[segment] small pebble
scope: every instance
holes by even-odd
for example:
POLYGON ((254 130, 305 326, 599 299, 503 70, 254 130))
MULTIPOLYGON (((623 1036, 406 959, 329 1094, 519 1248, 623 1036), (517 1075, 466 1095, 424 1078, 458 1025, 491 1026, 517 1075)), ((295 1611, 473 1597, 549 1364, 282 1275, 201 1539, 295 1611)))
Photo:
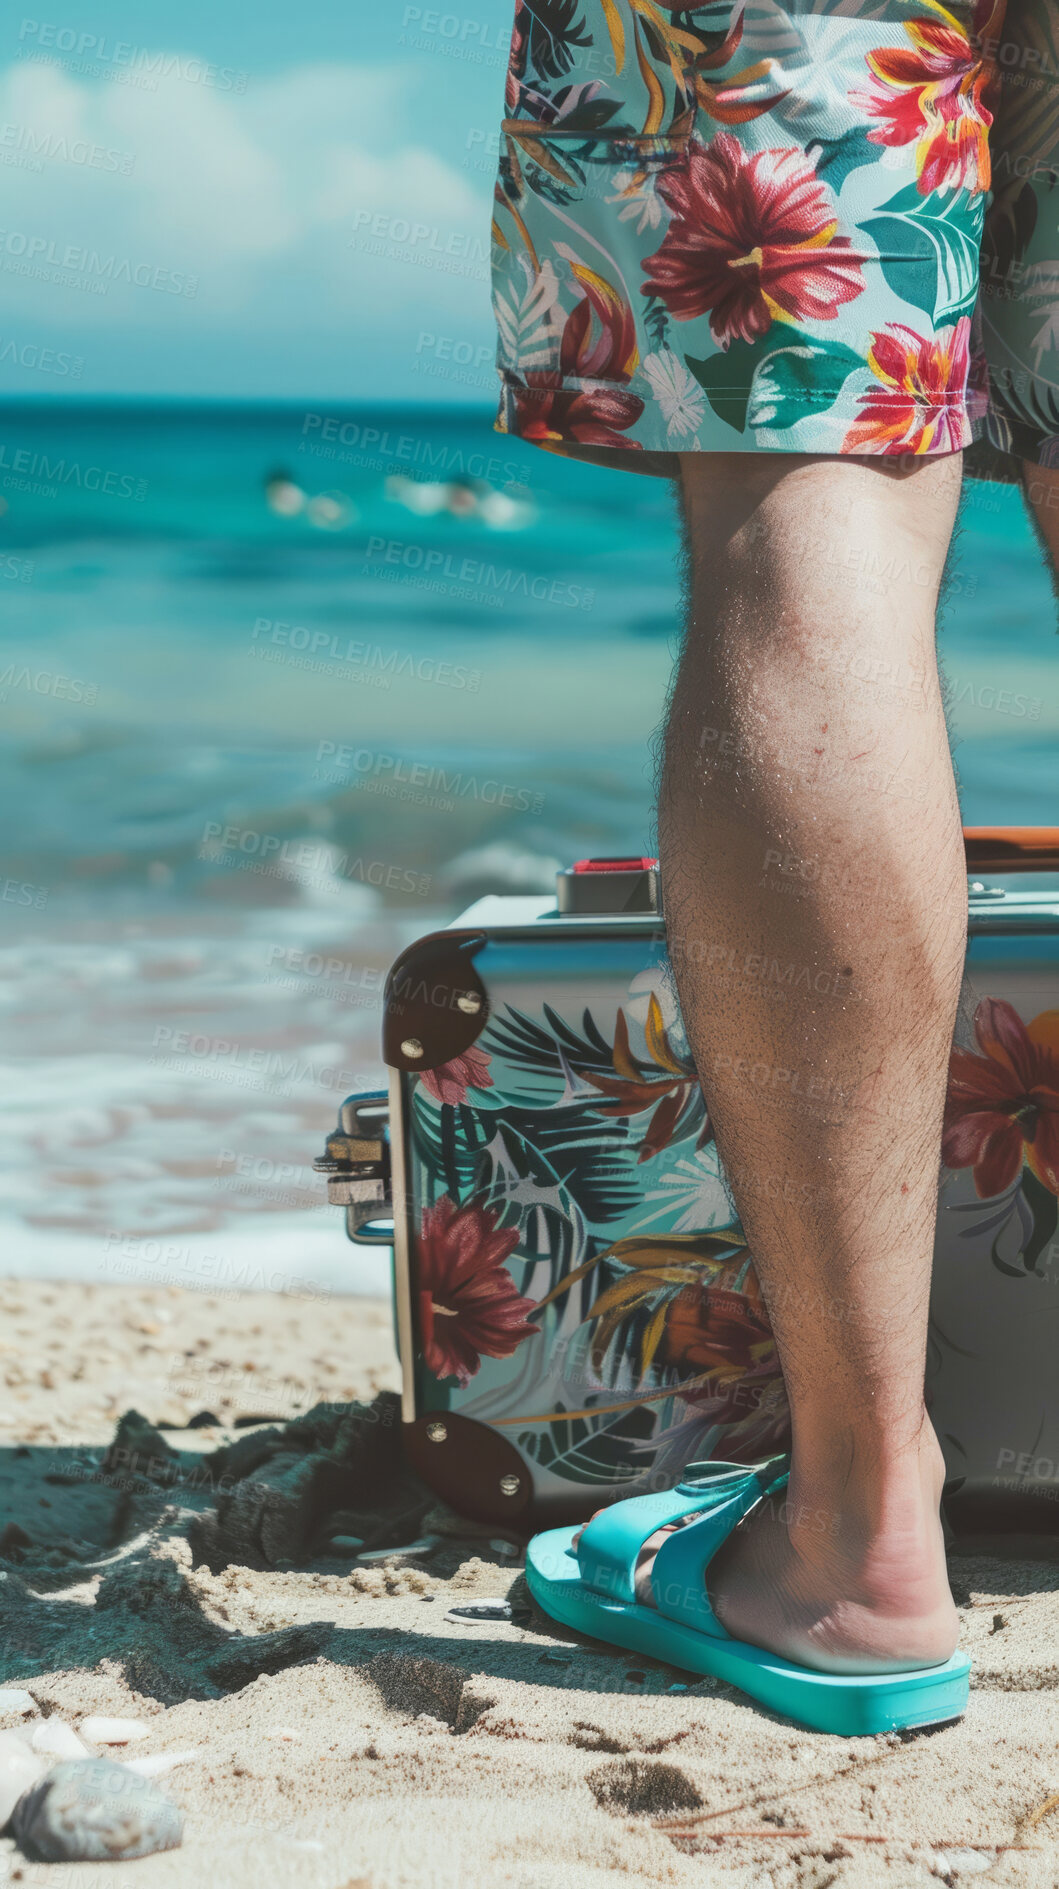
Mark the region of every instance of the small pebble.
POLYGON ((144 1755, 124 1761, 124 1768, 140 1776, 149 1778, 163 1775, 177 1766, 191 1761, 198 1757, 199 1753, 197 1747, 185 1751, 167 1752, 144 1755))
POLYGON ((42 1759, 34 1754, 20 1736, 12 1732, 0 1733, 0 1831, 3 1828, 23 1793, 39 1780, 45 1767, 42 1759))
POLYGON ((951 1880, 953 1875, 976 1874, 993 1868, 997 1860, 996 1853, 985 1852, 957 1848, 946 1851, 934 1852, 930 1867, 933 1874, 947 1881, 951 1880))
POLYGON ((184 1821, 179 1810, 127 1767, 107 1759, 97 1758, 59 1764, 18 1800, 12 1819, 12 1831, 28 1860, 46 1862, 127 1860, 180 1846, 184 1821))
POLYGON ((675 1694, 685 1693, 689 1690, 686 1683, 674 1683, 668 1687, 668 1693, 675 1694))
POLYGON ((507 1599, 479 1599, 455 1606, 448 1610, 445 1617, 468 1622, 486 1620, 509 1621, 511 1617, 511 1608, 507 1599))
POLYGON ((31 1743, 35 1751, 66 1760, 88 1757, 88 1749, 72 1728, 62 1720, 53 1717, 45 1720, 33 1730, 31 1743))
POLYGON ((329 1540, 328 1547, 329 1551, 336 1554, 352 1553, 356 1554, 364 1546, 364 1538, 351 1535, 336 1535, 329 1540))
POLYGON ((140 1740, 147 1736, 149 1728, 134 1720, 93 1715, 81 1720, 80 1731, 93 1744, 122 1745, 140 1740))
POLYGON ((506 1557, 517 1557, 521 1551, 517 1544, 507 1540, 497 1539, 490 1539, 489 1546, 497 1553, 506 1557))
POLYGON ((28 1691, 18 1688, 0 1690, 0 1714, 15 1713, 25 1716, 36 1711, 36 1702, 28 1691))

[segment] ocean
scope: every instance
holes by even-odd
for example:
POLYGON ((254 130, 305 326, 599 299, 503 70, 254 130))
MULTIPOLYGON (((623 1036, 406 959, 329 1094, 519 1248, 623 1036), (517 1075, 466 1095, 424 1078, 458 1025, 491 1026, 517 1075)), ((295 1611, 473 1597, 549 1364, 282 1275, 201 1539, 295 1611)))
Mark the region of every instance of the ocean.
MULTIPOLYGON (((655 741, 677 639, 674 502, 665 482, 573 466, 493 433, 487 409, 112 404, 8 402, 0 435, 0 765, 6 816, 0 841, 0 991, 7 1012, 0 1125, 0 1237, 5 1272, 152 1280, 213 1293, 259 1284, 294 1293, 385 1290, 385 1254, 348 1246, 310 1165, 346 1091, 379 1086, 379 995, 387 964, 407 940, 450 919, 483 890, 548 890, 557 865, 590 852, 651 852, 655 741)), ((966 487, 940 636, 964 821, 1035 823, 1059 819, 1056 603, 1016 492, 996 485, 966 487)), ((836 560, 836 598, 855 594, 836 560)))

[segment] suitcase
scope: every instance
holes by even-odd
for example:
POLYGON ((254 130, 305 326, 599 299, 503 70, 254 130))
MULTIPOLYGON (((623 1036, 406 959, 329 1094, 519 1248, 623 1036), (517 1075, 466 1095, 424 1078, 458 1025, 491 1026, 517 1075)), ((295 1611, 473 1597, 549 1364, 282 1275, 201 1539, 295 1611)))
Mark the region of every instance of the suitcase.
MULTIPOLYGON (((789 1419, 775 1348, 750 1257, 710 1131, 669 975, 655 861, 586 860, 559 874, 556 898, 482 898, 450 928, 421 938, 397 958, 384 989, 383 1048, 390 1091, 349 1097, 319 1166, 355 1241, 392 1244, 405 1454, 423 1479, 461 1513, 518 1532, 584 1517, 607 1501, 671 1485, 689 1460, 753 1461, 786 1447, 789 1419)), ((1059 1178, 1059 829, 966 829, 970 881, 968 957, 950 1083, 932 1293, 926 1397, 947 1458, 946 1514, 957 1532, 1059 1531, 1059 1178)))

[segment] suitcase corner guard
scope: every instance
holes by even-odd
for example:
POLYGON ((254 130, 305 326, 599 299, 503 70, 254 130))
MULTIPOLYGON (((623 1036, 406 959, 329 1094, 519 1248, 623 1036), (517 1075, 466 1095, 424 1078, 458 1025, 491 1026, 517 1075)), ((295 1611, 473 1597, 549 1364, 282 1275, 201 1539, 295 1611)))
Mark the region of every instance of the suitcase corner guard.
POLYGON ((368 1245, 392 1245, 393 1229, 387 1222, 392 1219, 390 1148, 388 1139, 389 1101, 386 1091, 370 1091, 350 1096, 341 1104, 338 1129, 327 1138, 324 1154, 313 1161, 314 1170, 327 1176, 329 1202, 345 1207, 347 1236, 355 1242, 368 1245))
POLYGON ((534 1496, 532 1477, 522 1456, 502 1434, 485 1424, 445 1409, 426 1413, 403 1427, 403 1443, 406 1459, 421 1479, 458 1513, 478 1522, 508 1524, 524 1532, 534 1496))

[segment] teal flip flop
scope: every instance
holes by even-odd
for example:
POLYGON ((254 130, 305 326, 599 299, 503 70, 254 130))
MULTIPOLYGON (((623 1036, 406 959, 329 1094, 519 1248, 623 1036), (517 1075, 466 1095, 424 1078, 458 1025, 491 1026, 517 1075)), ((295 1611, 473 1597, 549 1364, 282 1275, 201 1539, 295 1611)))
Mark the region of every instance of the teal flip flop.
POLYGON ((710 1562, 737 1524, 767 1496, 787 1485, 790 1459, 783 1457, 752 1466, 715 1462, 690 1465, 676 1489, 619 1502, 592 1519, 574 1549, 575 1528, 554 1529, 534 1536, 527 1551, 527 1581, 534 1598, 550 1617, 589 1636, 663 1661, 679 1669, 720 1677, 769 1707, 815 1730, 854 1736, 946 1722, 961 1716, 968 1700, 970 1661, 959 1651, 941 1665, 910 1671, 850 1676, 815 1671, 728 1635, 708 1604, 705 1575, 710 1562), (669 1535, 658 1552, 650 1574, 656 1607, 637 1603, 633 1586, 636 1563, 643 1544, 657 1529, 704 1510, 705 1514, 669 1535))

